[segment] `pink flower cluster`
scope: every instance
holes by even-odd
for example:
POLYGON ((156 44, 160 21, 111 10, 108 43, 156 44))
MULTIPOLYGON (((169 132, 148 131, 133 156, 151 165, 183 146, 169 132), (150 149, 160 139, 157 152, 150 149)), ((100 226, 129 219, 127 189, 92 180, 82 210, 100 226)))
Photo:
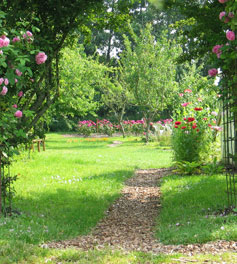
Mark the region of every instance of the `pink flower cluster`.
POLYGON ((5 47, 7 47, 10 43, 9 37, 8 39, 5 35, 2 35, 0 38, 0 48, 5 47))
POLYGON ((222 53, 221 48, 224 46, 222 45, 217 45, 213 47, 212 52, 216 54, 219 59, 220 57, 220 56, 222 53))
POLYGON ((83 121, 79 121, 79 127, 86 125, 88 127, 96 126, 96 123, 90 120, 85 120, 83 121))
MULTIPOLYGON (((233 12, 229 12, 228 15, 225 11, 221 11, 219 15, 219 19, 226 23, 230 22, 230 19, 234 18, 234 14, 233 12)), ((224 46, 222 45, 217 45, 213 47, 212 52, 216 54, 218 59, 220 57, 222 53, 221 48, 224 46)), ((234 41, 236 37, 234 31, 228 30, 226 33, 226 38, 230 41, 234 41)), ((209 76, 214 77, 218 74, 218 70, 215 68, 213 68, 208 71, 209 76)), ((219 2, 223 4, 227 2, 229 0, 219 0, 219 2)), ((229 43, 225 44, 228 45, 229 45, 229 43)))
POLYGON ((35 57, 35 59, 37 64, 41 64, 45 63, 45 62, 47 59, 47 55, 43 52, 39 52, 35 57))

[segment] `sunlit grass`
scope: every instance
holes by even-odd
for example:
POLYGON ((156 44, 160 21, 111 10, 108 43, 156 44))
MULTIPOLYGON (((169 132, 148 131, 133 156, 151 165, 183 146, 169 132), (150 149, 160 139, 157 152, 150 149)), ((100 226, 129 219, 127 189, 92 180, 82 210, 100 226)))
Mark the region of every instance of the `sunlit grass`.
POLYGON ((136 168, 149 168, 166 167, 170 166, 171 160, 171 153, 158 148, 157 144, 146 145, 137 138, 132 137, 124 139, 120 138, 98 139, 76 138, 67 138, 57 134, 49 134, 46 139, 46 151, 37 152, 31 153, 31 157, 29 160, 27 152, 23 153, 14 164, 11 171, 13 175, 17 174, 19 179, 15 182, 16 196, 13 203, 14 209, 20 211, 22 215, 12 218, 0 219, 0 243, 3 243, 9 251, 9 257, 12 253, 17 260, 20 256, 15 256, 16 248, 8 245, 13 245, 19 242, 24 243, 25 248, 30 244, 41 244, 48 241, 66 239, 72 238, 89 232, 103 216, 108 207, 118 196, 125 180, 133 175, 136 168), (114 147, 107 146, 115 140, 123 141, 123 143, 114 147))
POLYGON ((237 240, 237 228, 236 215, 230 214, 226 216, 217 213, 220 209, 224 209, 227 204, 226 185, 224 175, 204 176, 205 175, 193 176, 176 176, 178 175, 164 178, 161 186, 162 196, 162 209, 157 220, 157 238, 162 242, 166 244, 176 244, 199 243, 216 240, 237 240))

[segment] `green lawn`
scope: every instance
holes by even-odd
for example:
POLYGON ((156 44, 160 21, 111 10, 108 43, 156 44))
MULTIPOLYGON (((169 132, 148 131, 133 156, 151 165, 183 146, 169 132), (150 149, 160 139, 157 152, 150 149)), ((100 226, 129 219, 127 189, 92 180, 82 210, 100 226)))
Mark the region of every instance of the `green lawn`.
POLYGON ((173 176, 175 175, 164 178, 161 185, 162 197, 162 209, 157 221, 157 239, 166 244, 177 244, 200 243, 204 243, 208 241, 221 240, 237 240, 237 228, 236 215, 230 214, 226 216, 220 213, 216 213, 227 206, 227 196, 225 192, 226 186, 224 175, 219 175, 207 176, 203 175, 195 176, 173 176))
MULTIPOLYGON (((20 216, 0 219, 0 263, 6 264, 11 263, 83 263, 112 263, 116 264, 127 263, 182 263, 183 260, 198 263, 217 261, 230 263, 237 258, 236 254, 228 253, 215 256, 209 255, 198 255, 190 257, 180 255, 157 255, 135 252, 111 251, 109 248, 101 251, 93 250, 85 252, 70 249, 64 250, 54 250, 37 246, 48 241, 72 238, 79 235, 88 233, 104 215, 104 213, 109 206, 118 196, 125 180, 133 175, 135 169, 167 167, 171 166, 171 151, 162 149, 155 143, 145 145, 139 138, 131 137, 124 139, 120 138, 98 139, 66 138, 59 134, 48 134, 46 142, 46 152, 33 152, 29 160, 27 152, 21 154, 11 170, 13 175, 18 174, 19 178, 15 184, 16 194, 13 207, 21 212, 20 216), (114 147, 107 147, 116 139, 124 143, 114 147)), ((218 238, 236 239, 236 227, 233 215, 225 218, 211 216, 213 211, 224 203, 226 198, 222 194, 225 186, 223 177, 194 176, 190 177, 170 176, 163 179, 162 187, 163 196, 161 214, 159 218, 160 223, 157 228, 157 238, 165 243, 181 243, 212 240, 218 238), (224 226, 224 230, 220 229, 224 226)))
POLYGON ((28 154, 24 152, 12 168, 12 174, 18 174, 19 178, 15 184, 16 194, 14 201, 14 208, 22 212, 22 215, 14 218, 0 219, 0 243, 5 246, 0 249, 0 257, 1 255, 1 250, 9 251, 13 260, 18 260, 19 256, 15 254, 16 250, 12 245, 25 243, 26 248, 30 243, 35 245, 53 240, 68 239, 79 235, 88 233, 104 215, 104 213, 111 203, 117 198, 125 180, 133 175, 135 168, 149 168, 166 167, 170 166, 171 160, 171 152, 166 150, 159 149, 155 143, 147 146, 137 138, 130 137, 124 140, 120 138, 100 139, 95 140, 78 138, 66 138, 59 134, 48 134, 46 140, 46 152, 36 152, 31 155, 31 159, 28 159, 28 154), (116 139, 124 142, 116 147, 107 147, 116 139))

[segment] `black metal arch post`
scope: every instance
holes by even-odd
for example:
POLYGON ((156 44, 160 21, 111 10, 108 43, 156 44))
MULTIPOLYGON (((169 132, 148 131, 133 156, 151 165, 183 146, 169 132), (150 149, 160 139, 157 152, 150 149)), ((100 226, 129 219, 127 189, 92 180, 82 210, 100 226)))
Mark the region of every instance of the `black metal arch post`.
POLYGON ((231 87, 225 87, 225 91, 222 102, 223 102, 223 159, 225 163, 226 167, 226 188, 228 200, 228 206, 234 208, 232 207, 237 207, 237 102, 236 93, 237 93, 235 85, 231 87))

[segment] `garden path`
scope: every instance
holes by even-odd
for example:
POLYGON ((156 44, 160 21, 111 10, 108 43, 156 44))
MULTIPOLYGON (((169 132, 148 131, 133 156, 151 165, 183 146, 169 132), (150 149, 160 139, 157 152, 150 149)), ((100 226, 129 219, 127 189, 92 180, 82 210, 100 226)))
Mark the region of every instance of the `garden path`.
POLYGON ((158 187, 160 179, 169 173, 169 169, 151 169, 149 170, 137 170, 134 177, 128 180, 123 188, 121 197, 110 207, 105 216, 98 224, 89 235, 78 237, 70 240, 53 242, 47 245, 53 248, 60 248, 75 247, 84 250, 95 249, 102 249, 108 246, 113 249, 122 249, 126 251, 139 251, 156 253, 165 253, 169 254, 176 253, 182 253, 190 255, 198 253, 210 253, 214 254, 222 252, 232 251, 237 252, 237 243, 233 241, 219 241, 202 244, 178 245, 164 245, 158 242, 154 236, 154 230, 157 214, 161 206, 160 201, 160 188, 158 187))

